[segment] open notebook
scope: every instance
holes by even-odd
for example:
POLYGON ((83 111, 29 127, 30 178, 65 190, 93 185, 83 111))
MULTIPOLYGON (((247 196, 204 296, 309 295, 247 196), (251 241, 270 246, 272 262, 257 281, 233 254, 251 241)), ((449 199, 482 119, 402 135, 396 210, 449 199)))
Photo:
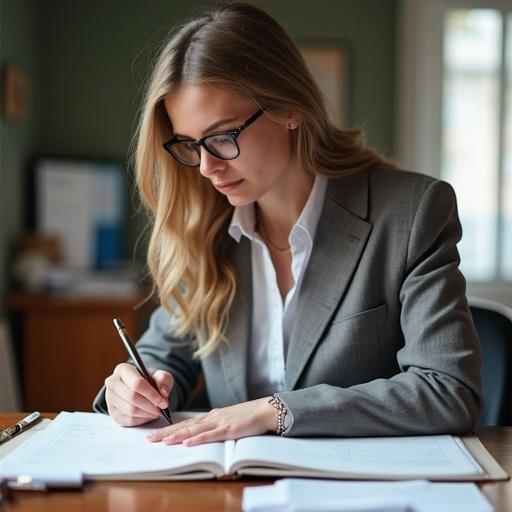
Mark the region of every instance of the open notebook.
MULTIPOLYGON (((0 476, 31 475, 43 480, 47 478, 58 479, 58 475, 79 474, 86 480, 165 480, 184 479, 235 478, 241 475, 298 476, 356 479, 388 479, 471 480, 504 479, 508 477, 476 438, 470 439, 469 447, 460 438, 447 435, 430 436, 366 438, 285 438, 269 435, 190 447, 179 445, 168 446, 147 441, 145 435, 162 424, 159 420, 143 427, 125 428, 118 426, 109 416, 91 413, 64 413, 58 415, 53 422, 0 460, 0 476)), ((179 421, 180 415, 174 413, 173 418, 179 421)))

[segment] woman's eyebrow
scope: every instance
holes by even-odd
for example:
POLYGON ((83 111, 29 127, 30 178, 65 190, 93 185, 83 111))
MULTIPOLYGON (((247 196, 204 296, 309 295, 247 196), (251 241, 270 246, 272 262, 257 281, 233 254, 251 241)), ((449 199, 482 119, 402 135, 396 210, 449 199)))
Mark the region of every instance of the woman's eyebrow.
MULTIPOLYGON (((236 121, 239 117, 230 117, 232 118, 227 118, 217 121, 209 126, 203 130, 202 135, 204 136, 209 132, 210 132, 223 125, 229 123, 236 121)), ((174 132, 176 133, 173 134, 177 137, 188 138, 186 139, 190 138, 189 136, 174 132)))
POLYGON ((209 126, 204 130, 203 131, 203 135, 205 135, 208 133, 225 124, 230 123, 238 119, 236 118, 238 117, 232 117, 230 118, 222 119, 216 122, 209 126))

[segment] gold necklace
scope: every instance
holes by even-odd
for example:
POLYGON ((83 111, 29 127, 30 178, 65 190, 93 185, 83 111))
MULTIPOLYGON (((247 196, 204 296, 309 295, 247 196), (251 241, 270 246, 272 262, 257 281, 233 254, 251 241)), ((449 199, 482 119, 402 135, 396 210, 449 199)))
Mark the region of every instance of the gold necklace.
POLYGON ((261 234, 264 240, 270 248, 278 252, 287 252, 291 250, 291 248, 289 245, 285 248, 281 248, 276 245, 270 238, 267 231, 264 223, 258 211, 257 210, 256 215, 257 226, 261 228, 261 234))

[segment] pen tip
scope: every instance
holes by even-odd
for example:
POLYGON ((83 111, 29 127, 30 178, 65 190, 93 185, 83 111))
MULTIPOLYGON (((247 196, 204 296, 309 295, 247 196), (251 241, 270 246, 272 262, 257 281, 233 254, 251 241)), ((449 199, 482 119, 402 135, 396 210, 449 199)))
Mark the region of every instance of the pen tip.
POLYGON ((116 318, 114 318, 113 321, 114 325, 116 328, 117 329, 122 329, 124 328, 124 324, 123 323, 120 319, 116 318))

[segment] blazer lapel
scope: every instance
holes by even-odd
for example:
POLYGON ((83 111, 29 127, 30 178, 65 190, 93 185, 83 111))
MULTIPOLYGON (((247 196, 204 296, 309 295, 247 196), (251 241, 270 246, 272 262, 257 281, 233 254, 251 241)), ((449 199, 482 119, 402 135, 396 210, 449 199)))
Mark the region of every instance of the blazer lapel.
POLYGON ((248 400, 248 350, 250 338, 252 319, 252 305, 251 250, 250 241, 243 236, 239 243, 233 242, 234 246, 233 255, 231 259, 237 275, 237 285, 235 297, 229 315, 229 319, 225 335, 227 341, 219 346, 225 381, 236 401, 241 402, 248 400))
POLYGON ((315 347, 318 343, 333 314, 343 297, 363 251, 372 226, 363 219, 367 217, 368 204, 368 176, 366 171, 351 177, 330 181, 327 190, 323 209, 317 229, 312 253, 302 283, 299 296, 296 316, 297 320, 290 336, 287 353, 285 382, 287 391, 295 387, 302 372, 315 347))

